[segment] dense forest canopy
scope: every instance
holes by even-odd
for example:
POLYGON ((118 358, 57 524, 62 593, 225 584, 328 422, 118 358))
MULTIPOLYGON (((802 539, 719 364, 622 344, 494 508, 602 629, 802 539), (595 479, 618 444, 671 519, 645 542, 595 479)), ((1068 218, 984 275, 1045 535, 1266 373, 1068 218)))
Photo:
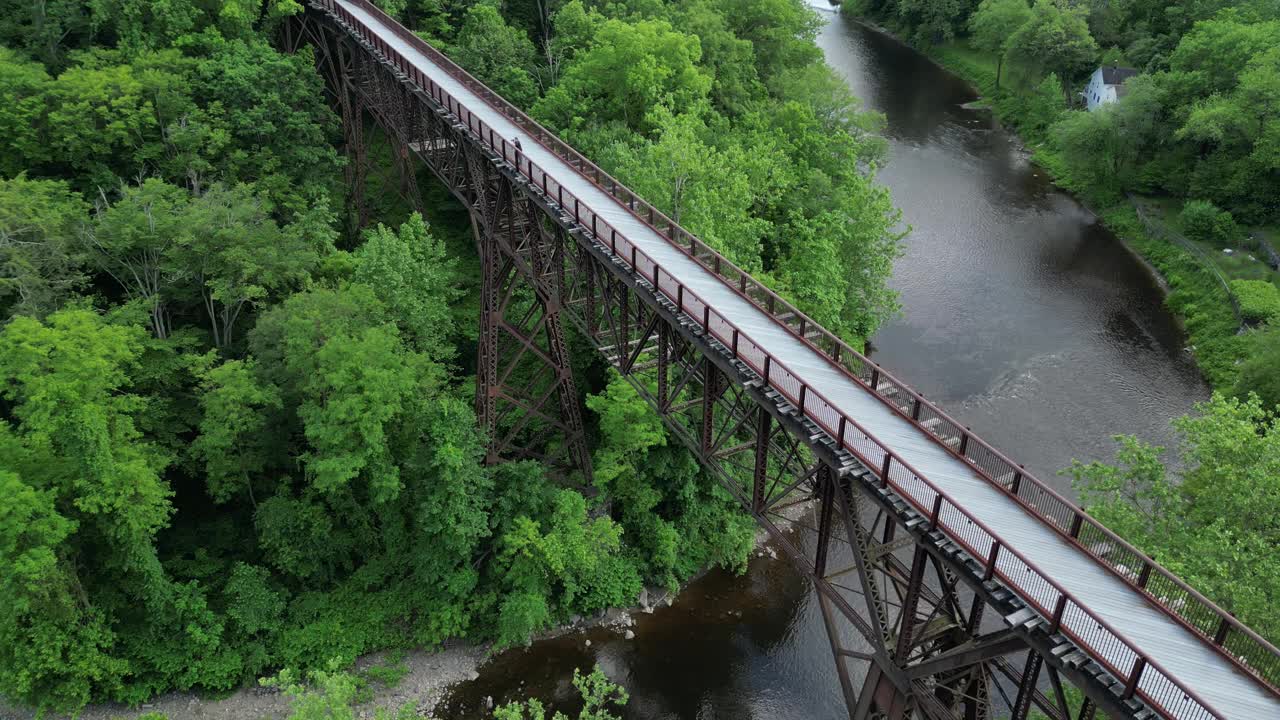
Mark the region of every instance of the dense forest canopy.
MULTIPOLYGON (((631 604, 645 583, 674 587, 707 565, 742 568, 753 537, 751 521, 668 434, 640 396, 577 342, 597 476, 590 493, 530 462, 487 466, 472 407, 477 265, 463 213, 424 178, 426 217, 413 213, 379 172, 368 176, 374 226, 355 228, 339 125, 309 51, 283 55, 272 44, 282 24, 303 10, 294 0, 50 0, 0 0, 0 596, 0 694, 33 706, 74 709, 94 700, 137 702, 167 689, 225 689, 281 667, 316 668, 379 648, 435 645, 452 636, 514 644, 571 615, 631 604)), ((898 247, 898 215, 873 175, 884 149, 877 116, 862 113, 813 45, 817 19, 799 0, 543 1, 383 0, 384 7, 710 242, 854 342, 868 336, 896 307, 885 283, 898 247)))

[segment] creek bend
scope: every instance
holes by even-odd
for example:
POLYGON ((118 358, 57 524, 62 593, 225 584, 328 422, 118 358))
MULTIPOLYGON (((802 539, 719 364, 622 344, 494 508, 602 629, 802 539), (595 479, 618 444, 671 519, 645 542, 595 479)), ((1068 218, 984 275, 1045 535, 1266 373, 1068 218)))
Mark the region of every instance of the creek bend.
MULTIPOLYGON (((1169 420, 1208 396, 1177 323, 1164 307, 1156 279, 1083 207, 1053 186, 1016 140, 994 123, 988 111, 965 109, 977 97, 968 85, 904 44, 832 12, 823 3, 819 46, 865 107, 885 114, 890 157, 879 175, 911 228, 892 280, 904 310, 873 338, 874 358, 1060 491, 1070 492, 1069 482, 1055 473, 1075 459, 1110 458, 1113 434, 1125 433, 1170 446, 1169 420)), ((753 555, 749 571, 739 578, 715 570, 691 584, 671 607, 636 616, 635 640, 607 630, 573 633, 500 654, 480 669, 480 679, 458 685, 438 714, 450 719, 479 717, 485 696, 501 703, 531 695, 569 711, 573 668, 599 664, 632 695, 623 715, 629 720, 802 719, 840 717, 844 711, 822 620, 809 586, 782 561, 753 555)))

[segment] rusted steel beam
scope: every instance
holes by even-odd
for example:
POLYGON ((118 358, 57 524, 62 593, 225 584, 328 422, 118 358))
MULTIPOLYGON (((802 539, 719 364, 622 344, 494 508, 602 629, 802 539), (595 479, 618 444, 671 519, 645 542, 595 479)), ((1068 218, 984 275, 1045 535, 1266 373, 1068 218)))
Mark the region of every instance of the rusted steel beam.
POLYGON ((910 666, 906 672, 914 679, 946 673, 1014 652, 1025 649, 1025 643, 1010 631, 1005 630, 972 640, 933 657, 917 665, 910 666))
POLYGON ((701 422, 701 448, 703 453, 711 453, 714 447, 715 413, 716 400, 718 395, 717 388, 719 381, 719 373, 713 362, 709 358, 702 361, 703 371, 703 396, 701 422))
POLYGON ((1017 695, 1011 711, 1011 720, 1026 720, 1031 706, 1043 661, 1043 656, 1033 650, 1028 652, 1026 663, 1022 675, 1017 695))
POLYGON ((762 408, 758 413, 754 461, 754 471, 752 481, 752 511, 756 513, 763 512, 765 505, 765 486, 768 479, 769 447, 769 438, 772 420, 767 410, 762 408))
POLYGON ((916 547, 913 557, 908 585, 901 607, 897 641, 894 654, 896 658, 900 661, 907 657, 913 643, 918 605, 926 567, 929 561, 927 553, 920 547, 916 547))

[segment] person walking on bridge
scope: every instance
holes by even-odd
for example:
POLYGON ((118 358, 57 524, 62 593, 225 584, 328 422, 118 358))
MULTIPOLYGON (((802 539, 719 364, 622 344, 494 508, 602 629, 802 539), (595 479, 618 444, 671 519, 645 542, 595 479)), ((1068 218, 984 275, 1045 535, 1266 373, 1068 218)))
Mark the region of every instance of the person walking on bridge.
POLYGON ((518 137, 512 137, 512 143, 515 149, 515 165, 517 170, 519 170, 520 162, 520 157, 522 150, 522 146, 518 137))

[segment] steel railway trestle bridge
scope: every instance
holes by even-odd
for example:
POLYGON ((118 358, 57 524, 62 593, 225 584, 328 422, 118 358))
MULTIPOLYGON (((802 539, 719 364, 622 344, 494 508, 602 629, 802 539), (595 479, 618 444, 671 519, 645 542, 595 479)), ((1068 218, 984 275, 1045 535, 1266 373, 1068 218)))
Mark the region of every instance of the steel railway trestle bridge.
POLYGON ((405 189, 415 198, 414 158, 426 165, 470 211, 483 274, 476 411, 490 439, 490 457, 533 457, 592 474, 579 401, 566 347, 570 327, 588 341, 641 392, 667 425, 727 487, 814 583, 850 718, 1025 718, 1033 708, 1055 720, 1175 718, 1181 720, 1280 718, 1280 651, 1032 476, 903 383, 817 325, 365 0, 312 0, 281 32, 288 51, 310 44, 343 118, 353 192, 359 194, 367 162, 363 122, 371 116, 391 139, 405 189), (775 522, 787 505, 816 498, 815 543, 799 543, 775 522), (1069 703, 1066 684, 1080 689, 1083 703, 1069 703))

